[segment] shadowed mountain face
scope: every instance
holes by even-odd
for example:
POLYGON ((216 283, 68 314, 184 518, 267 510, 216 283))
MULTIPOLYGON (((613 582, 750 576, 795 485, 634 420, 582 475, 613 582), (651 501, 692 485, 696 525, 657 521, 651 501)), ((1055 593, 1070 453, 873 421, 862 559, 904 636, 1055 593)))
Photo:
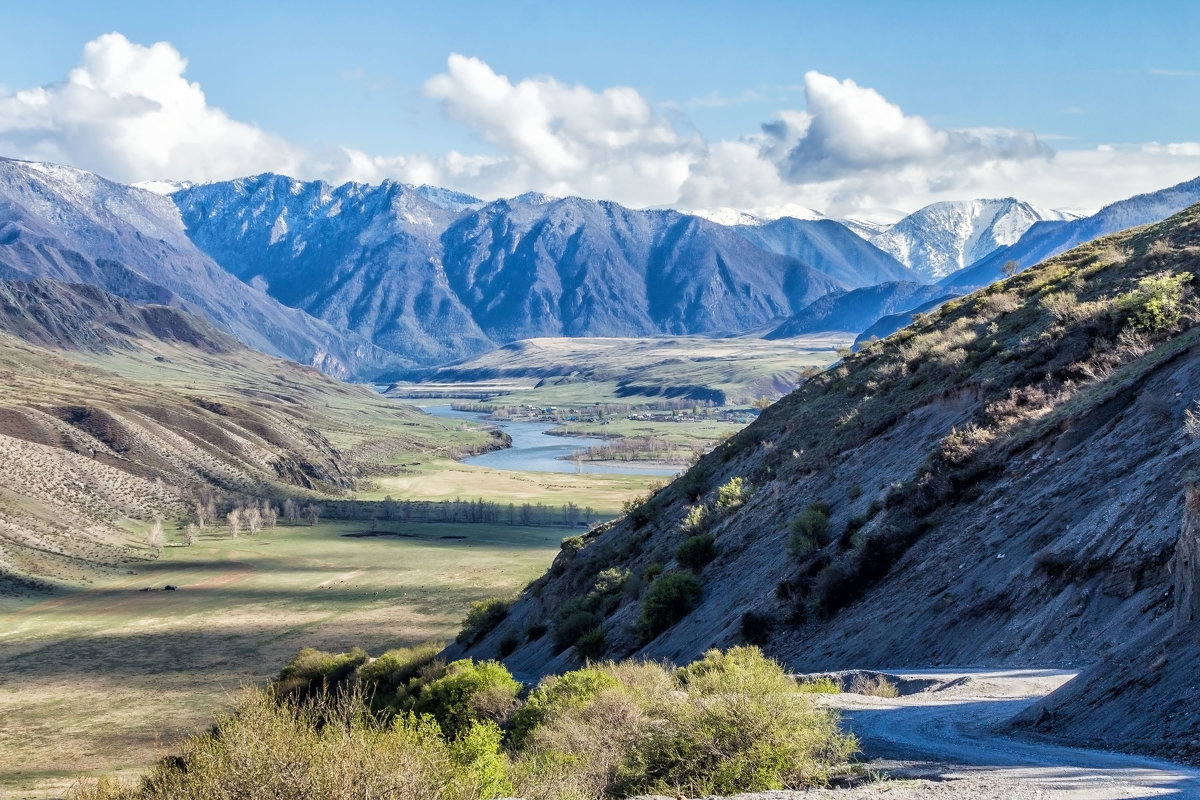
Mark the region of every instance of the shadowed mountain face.
POLYGON ((939 282, 944 287, 967 291, 987 285, 1003 277, 1003 264, 1015 260, 1023 269, 1091 240, 1135 226, 1148 224, 1162 219, 1200 201, 1200 177, 1156 192, 1136 196, 1107 206, 1092 216, 1066 221, 1046 221, 1034 223, 1016 243, 996 250, 963 269, 948 275, 939 282))
POLYGON ((570 198, 545 202, 496 201, 456 222, 443 236, 448 280, 480 324, 496 342, 541 336, 641 336, 663 334, 742 332, 798 310, 818 297, 841 287, 838 282, 793 258, 766 253, 732 231, 702 219, 668 211, 634 211, 615 204, 570 198))
POLYGON ((336 187, 267 175, 183 190, 174 196, 193 241, 238 277, 265 288, 274 297, 428 364, 466 356, 518 339, 545 336, 641 336, 663 334, 742 332, 789 315, 842 284, 794 258, 766 252, 726 227, 670 211, 636 211, 611 203, 531 194, 485 205, 462 195, 389 183, 375 187, 353 184, 336 187))
POLYGON ((344 334, 300 311, 285 307, 261 291, 240 282, 202 252, 187 237, 172 200, 105 180, 93 174, 71 168, 0 159, 0 277, 30 280, 40 277, 94 285, 134 302, 173 305, 203 315, 253 348, 316 366, 341 377, 403 363, 403 359, 386 352, 353 335, 344 334))
POLYGON ((742 236, 766 250, 797 259, 853 288, 857 288, 898 281, 923 283, 927 279, 907 267, 890 254, 870 243, 846 226, 833 220, 803 220, 785 217, 760 225, 742 225, 735 228, 742 236))
POLYGON ((892 282, 858 289, 849 292, 833 293, 822 297, 764 337, 768 339, 781 339, 819 331, 848 331, 857 333, 865 330, 885 316, 903 313, 936 299, 948 297, 947 290, 940 286, 907 282, 892 282))

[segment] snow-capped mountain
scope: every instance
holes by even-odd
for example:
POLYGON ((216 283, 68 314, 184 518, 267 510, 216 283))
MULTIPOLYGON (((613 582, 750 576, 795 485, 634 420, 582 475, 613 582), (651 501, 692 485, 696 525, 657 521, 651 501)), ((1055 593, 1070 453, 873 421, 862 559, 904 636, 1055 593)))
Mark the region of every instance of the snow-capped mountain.
POLYGON ((1036 222, 1046 220, 1063 220, 1072 218, 1069 214, 1039 208, 1012 198, 933 203, 913 213, 881 232, 868 237, 871 242, 929 280, 936 280, 975 262, 1002 247, 1013 244, 1036 222))
POLYGON ((1159 221, 1200 201, 1200 177, 1156 192, 1147 193, 1110 204, 1091 216, 1070 220, 1040 222, 1033 226, 1015 243, 991 253, 960 271, 947 276, 938 283, 960 291, 969 291, 1001 279, 1003 265, 1011 260, 1025 268, 1093 239, 1130 228, 1159 221))
POLYGON ((29 281, 41 277, 96 286, 137 303, 155 303, 180 307, 206 317, 253 348, 316 366, 341 377, 403 364, 404 358, 382 351, 354 335, 343 333, 299 310, 286 307, 259 290, 240 282, 198 249, 187 236, 179 212, 171 198, 105 180, 92 173, 69 167, 0 158, 0 278, 29 281))

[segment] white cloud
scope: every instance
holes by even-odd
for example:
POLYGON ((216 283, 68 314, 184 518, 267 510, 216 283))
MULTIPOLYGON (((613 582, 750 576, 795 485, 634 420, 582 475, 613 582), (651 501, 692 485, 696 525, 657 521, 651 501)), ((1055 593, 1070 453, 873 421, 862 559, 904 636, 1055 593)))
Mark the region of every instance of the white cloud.
POLYGON ((0 93, 0 150, 19 157, 66 162, 92 169, 119 180, 132 181, 169 177, 206 180, 265 170, 294 171, 302 164, 303 152, 287 141, 248 124, 230 119, 223 111, 209 106, 199 85, 183 78, 187 62, 169 43, 160 42, 148 47, 132 43, 119 33, 109 33, 86 44, 80 62, 62 82, 15 93, 0 93))
MULTIPOLYGON (((1136 193, 1157 189, 1200 174, 1200 144, 1189 142, 1054 151, 1045 143, 1055 137, 1008 129, 944 130, 892 103, 875 90, 812 71, 804 76, 805 109, 783 109, 756 131, 736 139, 709 142, 690 128, 678 105, 655 108, 633 87, 588 88, 542 77, 513 80, 476 58, 452 54, 445 71, 426 80, 424 91, 450 122, 465 126, 482 141, 478 152, 386 155, 345 148, 314 152, 211 107, 200 85, 185 79, 186 59, 166 41, 142 47, 113 32, 87 43, 78 65, 61 82, 21 91, 0 90, 0 155, 73 164, 127 182, 155 179, 219 180, 270 170, 308 179, 378 181, 386 178, 444 186, 491 199, 531 191, 609 199, 633 206, 734 207, 769 216, 806 206, 834 215, 896 216, 936 200, 1013 195, 1047 207, 1090 208, 1136 193)), ((691 103, 700 106, 761 99, 755 92, 728 99, 715 94, 691 103)), ((343 73, 346 80, 367 80, 360 71, 343 73)))

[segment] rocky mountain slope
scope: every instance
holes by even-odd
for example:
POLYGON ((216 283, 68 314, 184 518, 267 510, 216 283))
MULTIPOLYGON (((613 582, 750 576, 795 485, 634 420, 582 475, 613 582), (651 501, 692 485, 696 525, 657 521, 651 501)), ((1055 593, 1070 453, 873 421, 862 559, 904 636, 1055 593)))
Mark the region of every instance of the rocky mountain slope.
POLYGON ((314 366, 341 377, 404 363, 403 357, 388 353, 353 335, 343 333, 303 312, 282 305, 254 287, 243 284, 195 247, 185 234, 178 210, 168 198, 108 181, 78 169, 0 158, 0 278, 30 280, 40 277, 91 284, 135 302, 173 305, 202 315, 253 348, 314 366))
POLYGON ((997 249, 1014 243, 1034 224, 1039 221, 1071 219, 1070 215, 1037 207, 1012 198, 933 203, 909 215, 885 230, 867 237, 871 243, 890 254, 927 280, 936 280, 978 261, 997 249))
POLYGON ((895 281, 927 282, 922 276, 907 267, 892 256, 867 241, 845 225, 832 220, 805 220, 786 217, 767 222, 753 225, 740 225, 735 228, 740 234, 765 250, 797 259, 853 288, 859 288, 895 281))
POLYGON ((42 279, 34 282, 0 281, 0 559, 0 591, 11 591, 41 581, 69 583, 149 554, 142 532, 155 515, 182 518, 202 495, 217 493, 230 497, 315 497, 346 492, 365 468, 398 452, 431 451, 469 435, 428 430, 423 413, 387 403, 369 390, 332 380, 316 370, 252 351, 204 319, 164 305, 139 306, 93 287, 42 279))
POLYGON ((1200 177, 1162 190, 1137 196, 1111 204, 1093 215, 1079 219, 1039 222, 1033 225, 1015 242, 996 250, 962 270, 945 276, 939 283, 949 288, 966 292, 1001 279, 1003 265, 1010 260, 1024 268, 1085 242, 1125 229, 1158 221, 1200 201, 1200 177))
POLYGON ((1172 615, 1173 560, 1186 507, 1180 475, 1200 457, 1200 443, 1180 434, 1200 384, 1199 205, 1161 223, 1084 245, 992 287, 944 304, 937 312, 881 342, 871 343, 771 407, 753 424, 619 520, 565 544, 549 573, 529 586, 490 634, 454 645, 448 655, 495 656, 506 641, 507 665, 523 675, 562 670, 580 657, 636 656, 688 661, 710 647, 750 640, 800 671, 903 664, 1084 665, 1113 657, 1126 642, 1172 615))
POLYGON ((546 336, 637 336, 745 331, 788 315, 842 284, 794 258, 766 252, 724 226, 671 211, 636 211, 611 203, 531 194, 483 205, 471 198, 390 183, 376 187, 353 184, 336 187, 267 175, 186 189, 174 194, 191 237, 208 253, 242 279, 261 286, 278 299, 428 364, 466 357, 518 339, 546 336))
POLYGON ((846 292, 835 292, 824 296, 764 336, 768 339, 780 339, 820 331, 848 331, 857 333, 868 329, 883 317, 904 312, 936 300, 951 297, 941 286, 903 281, 905 282, 890 282, 846 292))

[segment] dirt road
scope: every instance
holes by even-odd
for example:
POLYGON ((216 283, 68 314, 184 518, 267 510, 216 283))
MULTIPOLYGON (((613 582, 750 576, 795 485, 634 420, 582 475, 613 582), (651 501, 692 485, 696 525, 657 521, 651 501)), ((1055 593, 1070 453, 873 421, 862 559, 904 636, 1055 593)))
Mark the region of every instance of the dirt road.
POLYGON ((1073 677, 1072 673, 1054 670, 960 671, 899 671, 887 673, 913 682, 910 689, 925 689, 891 699, 848 694, 829 696, 828 703, 842 709, 847 726, 860 737, 864 756, 893 775, 915 778, 918 785, 894 787, 900 792, 881 794, 886 797, 1031 798, 1097 800, 1152 797, 1200 798, 1200 772, 1177 764, 1142 757, 1066 747, 1040 741, 1014 739, 995 730, 1018 711, 1073 677))

